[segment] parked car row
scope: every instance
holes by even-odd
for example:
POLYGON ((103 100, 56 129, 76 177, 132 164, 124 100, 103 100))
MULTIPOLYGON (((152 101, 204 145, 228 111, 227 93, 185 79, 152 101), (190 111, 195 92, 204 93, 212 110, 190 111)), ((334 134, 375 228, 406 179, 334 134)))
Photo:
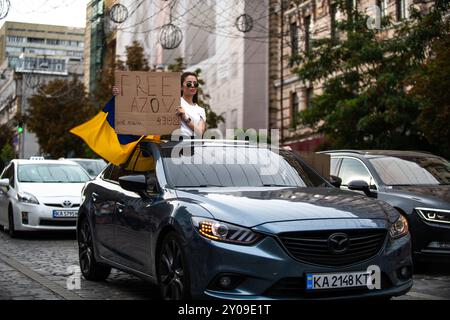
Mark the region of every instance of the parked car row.
MULTIPOLYGON (((40 157, 34 157, 29 160, 20 159, 12 160, 0 176, 0 224, 13 237, 17 236, 17 232, 41 230, 76 230, 76 219, 81 201, 81 191, 85 183, 92 178, 85 169, 71 159, 65 160, 45 160, 40 157)), ((87 159, 82 163, 89 163, 97 172, 101 171, 100 164, 105 160, 87 159)))
POLYGON ((427 153, 387 151, 325 151, 331 158, 331 179, 325 179, 293 152, 243 141, 196 140, 180 142, 155 142, 143 140, 136 148, 127 163, 121 166, 110 164, 92 179, 85 170, 68 160, 40 161, 37 168, 36 161, 14 160, 0 176, 0 224, 10 231, 40 229, 40 220, 72 225, 57 227, 76 229, 81 271, 85 279, 95 281, 107 279, 113 267, 133 274, 159 285, 163 299, 211 298, 224 299, 296 299, 387 298, 404 294, 412 287, 413 257, 425 259, 430 257, 448 261, 450 221, 449 199, 450 165, 447 160, 427 153), (71 184, 75 198, 68 198, 61 184, 71 184), (55 198, 41 196, 47 186, 55 198), (64 200, 71 201, 71 207, 64 207, 64 200))

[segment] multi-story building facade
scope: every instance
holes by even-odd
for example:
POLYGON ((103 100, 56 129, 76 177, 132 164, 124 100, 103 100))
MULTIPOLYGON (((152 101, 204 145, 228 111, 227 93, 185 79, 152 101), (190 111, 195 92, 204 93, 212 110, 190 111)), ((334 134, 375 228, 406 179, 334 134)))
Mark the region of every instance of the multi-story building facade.
MULTIPOLYGON (((0 52, 1 64, 0 71, 1 75, 0 82, 0 124, 8 123, 13 126, 13 119, 26 114, 29 108, 28 98, 35 94, 40 85, 55 79, 65 79, 75 76, 82 79, 83 67, 84 28, 80 28, 12 22, 5 22, 0 31, 0 52)), ((36 136, 27 130, 26 123, 23 132, 17 132, 14 141, 16 151, 21 159, 40 154, 36 136)))
POLYGON ((88 92, 94 92, 98 79, 102 76, 102 72, 105 68, 114 64, 116 56, 115 51, 116 46, 115 31, 111 28, 113 25, 109 17, 110 10, 116 1, 114 0, 93 0, 87 3, 86 12, 86 20, 84 44, 84 83, 88 92))
MULTIPOLYGON (((289 62, 291 56, 299 54, 310 47, 313 40, 323 37, 334 37, 339 36, 336 27, 336 21, 344 18, 344 14, 340 12, 335 1, 331 0, 300 0, 296 1, 282 0, 270 0, 270 5, 272 12, 270 18, 270 28, 271 32, 270 45, 270 83, 269 87, 270 97, 270 128, 280 128, 280 134, 283 144, 289 145, 294 149, 306 151, 312 151, 324 141, 321 136, 313 133, 311 129, 298 124, 299 111, 311 108, 311 100, 313 96, 321 93, 321 87, 301 80, 294 71, 289 62)), ((419 1, 409 0, 351 0, 350 4, 359 10, 373 16, 378 11, 373 8, 379 8, 380 16, 391 15, 394 21, 398 21, 409 18, 409 6, 414 5, 420 6, 419 1)), ((380 36, 389 37, 389 30, 385 30, 380 36)))
POLYGON ((219 127, 223 130, 227 128, 267 129, 269 117, 268 108, 269 55, 268 33, 269 25, 268 0, 256 1, 243 1, 231 0, 223 1, 213 0, 197 1, 191 0, 144 2, 137 7, 134 1, 127 0, 120 2, 129 9, 129 17, 124 23, 118 24, 111 23, 116 32, 116 57, 122 60, 126 60, 126 47, 136 40, 142 45, 151 67, 166 67, 181 56, 188 70, 202 69, 201 77, 207 83, 204 89, 210 96, 209 103, 214 111, 224 117, 226 122, 219 127), (178 47, 170 50, 162 48, 160 36, 161 27, 169 22, 181 29, 182 40, 178 47), (236 20, 245 13, 253 19, 253 25, 243 32, 236 27, 236 20))

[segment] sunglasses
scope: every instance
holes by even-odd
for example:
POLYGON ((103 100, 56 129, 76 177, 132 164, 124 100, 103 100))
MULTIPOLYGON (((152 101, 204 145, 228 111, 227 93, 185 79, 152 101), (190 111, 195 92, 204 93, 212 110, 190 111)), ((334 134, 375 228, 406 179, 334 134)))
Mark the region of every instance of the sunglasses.
POLYGON ((199 87, 199 83, 197 82, 193 82, 190 81, 186 82, 186 87, 190 88, 194 87, 197 88, 199 87))

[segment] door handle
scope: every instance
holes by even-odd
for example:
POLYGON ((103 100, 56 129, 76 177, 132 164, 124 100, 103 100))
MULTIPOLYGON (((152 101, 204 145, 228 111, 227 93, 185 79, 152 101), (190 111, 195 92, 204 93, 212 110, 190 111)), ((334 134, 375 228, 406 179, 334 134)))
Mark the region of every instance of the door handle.
POLYGON ((120 202, 116 202, 116 206, 118 213, 123 213, 125 209, 125 204, 124 204, 120 202))
POLYGON ((92 200, 95 204, 98 200, 99 196, 97 193, 93 192, 92 195, 92 200))

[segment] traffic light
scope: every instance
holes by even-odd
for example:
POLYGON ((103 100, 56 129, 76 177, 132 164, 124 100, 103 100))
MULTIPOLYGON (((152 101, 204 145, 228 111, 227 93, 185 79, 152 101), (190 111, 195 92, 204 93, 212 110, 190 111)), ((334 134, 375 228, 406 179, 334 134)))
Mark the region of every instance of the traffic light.
POLYGON ((22 122, 19 122, 17 126, 17 132, 18 134, 22 134, 24 130, 24 127, 22 122))

